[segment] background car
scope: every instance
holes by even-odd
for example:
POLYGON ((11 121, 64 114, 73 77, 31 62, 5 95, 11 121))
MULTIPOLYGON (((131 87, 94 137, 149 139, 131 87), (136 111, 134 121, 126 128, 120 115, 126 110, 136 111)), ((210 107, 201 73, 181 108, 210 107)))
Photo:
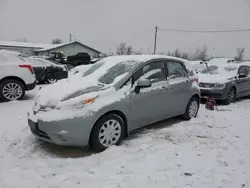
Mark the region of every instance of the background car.
POLYGON ((30 63, 29 63, 22 58, 17 54, 9 51, 4 50, 0 50, 0 98, 4 101, 18 100, 23 98, 25 95, 25 91, 31 90, 35 88, 36 84, 36 81, 34 71, 30 63))
POLYGON ((196 72, 197 73, 201 70, 203 70, 206 66, 205 62, 203 61, 190 61, 190 62, 193 67, 193 68, 196 72))
POLYGON ((229 63, 236 63, 235 59, 231 58, 224 58, 220 57, 222 58, 213 58, 209 61, 207 63, 211 65, 212 64, 216 64, 220 63, 224 64, 229 63))
POLYGON ((198 73, 200 83, 199 84, 201 91, 201 95, 204 99, 204 97, 211 97, 215 99, 224 101, 225 104, 229 104, 233 102, 237 98, 244 97, 250 95, 250 66, 247 64, 237 63, 239 64, 223 64, 215 64, 211 65, 209 64, 207 68, 204 69, 198 73))
POLYGON ((71 77, 67 81, 63 80, 42 89, 36 97, 32 110, 28 116, 28 122, 32 133, 37 137, 46 141, 60 145, 75 146, 85 146, 89 145, 96 150, 101 151, 112 145, 118 145, 129 132, 149 124, 172 117, 181 115, 186 120, 196 117, 199 108, 200 94, 197 78, 186 60, 176 58, 167 56, 147 55, 132 56, 113 56, 105 58, 95 64, 80 77, 71 77))
POLYGON ((36 76, 36 80, 41 83, 54 83, 58 80, 69 77, 68 76, 68 70, 66 65, 61 65, 51 61, 40 58, 27 58, 26 60, 30 62, 34 70, 36 76))

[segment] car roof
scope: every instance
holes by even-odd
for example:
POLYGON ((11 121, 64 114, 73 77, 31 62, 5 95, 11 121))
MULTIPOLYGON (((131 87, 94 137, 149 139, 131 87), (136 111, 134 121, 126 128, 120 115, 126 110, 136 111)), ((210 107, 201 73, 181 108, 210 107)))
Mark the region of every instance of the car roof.
POLYGON ((183 59, 170 56, 160 55, 121 55, 117 56, 110 56, 102 59, 102 60, 109 61, 114 61, 118 62, 127 61, 133 61, 144 62, 156 59, 170 59, 180 61, 186 62, 188 60, 183 59))

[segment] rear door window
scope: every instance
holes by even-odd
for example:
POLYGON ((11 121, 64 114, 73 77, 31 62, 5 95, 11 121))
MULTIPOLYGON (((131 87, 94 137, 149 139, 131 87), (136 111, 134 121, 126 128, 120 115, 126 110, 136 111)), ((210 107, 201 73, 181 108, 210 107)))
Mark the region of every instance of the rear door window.
POLYGON ((184 77, 188 74, 187 73, 182 64, 178 62, 171 61, 167 61, 168 76, 170 79, 173 78, 184 77))
POLYGON ((164 62, 160 60, 156 61, 154 61, 145 65, 135 72, 133 76, 133 81, 135 82, 140 79, 148 79, 153 83, 154 83, 166 80, 166 70, 164 62))

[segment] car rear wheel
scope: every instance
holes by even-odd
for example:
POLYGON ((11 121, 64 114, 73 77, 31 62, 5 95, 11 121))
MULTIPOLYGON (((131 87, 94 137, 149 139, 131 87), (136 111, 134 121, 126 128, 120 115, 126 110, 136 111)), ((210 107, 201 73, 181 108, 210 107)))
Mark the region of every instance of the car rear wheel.
POLYGON ((224 102, 227 106, 228 105, 233 102, 235 101, 236 93, 236 92, 235 88, 231 88, 228 93, 228 97, 227 98, 224 102))
POLYGON ((192 97, 189 101, 187 106, 186 109, 185 113, 182 116, 182 118, 185 120, 189 120, 196 117, 198 113, 199 107, 199 101, 197 97, 192 97))
POLYGON ((93 129, 90 138, 90 144, 91 148, 97 151, 103 151, 107 148, 113 145, 119 145, 122 141, 124 137, 124 122, 121 117, 115 114, 108 114, 103 117, 99 120, 98 120, 93 129))
POLYGON ((23 98, 25 94, 25 88, 23 84, 20 81, 16 80, 5 80, 0 86, 0 98, 4 101, 6 101, 19 100, 23 98))
POLYGON ((58 81, 57 80, 50 72, 49 74, 47 74, 45 79, 47 83, 52 84, 58 81))

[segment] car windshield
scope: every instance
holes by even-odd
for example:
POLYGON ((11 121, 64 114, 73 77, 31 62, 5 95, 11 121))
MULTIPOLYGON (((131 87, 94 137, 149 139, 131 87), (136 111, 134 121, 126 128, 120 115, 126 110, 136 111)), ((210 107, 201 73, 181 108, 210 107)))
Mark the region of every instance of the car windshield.
POLYGON ((136 62, 134 61, 125 61, 127 62, 122 62, 115 65, 107 70, 105 74, 104 74, 99 78, 99 82, 106 84, 112 84, 115 80, 117 78, 120 76, 124 75, 125 74, 133 67, 136 62))
POLYGON ((200 73, 207 74, 228 74, 233 73, 233 74, 237 72, 237 67, 233 66, 221 66, 211 65, 207 67, 205 67, 202 71, 201 69, 200 73))

